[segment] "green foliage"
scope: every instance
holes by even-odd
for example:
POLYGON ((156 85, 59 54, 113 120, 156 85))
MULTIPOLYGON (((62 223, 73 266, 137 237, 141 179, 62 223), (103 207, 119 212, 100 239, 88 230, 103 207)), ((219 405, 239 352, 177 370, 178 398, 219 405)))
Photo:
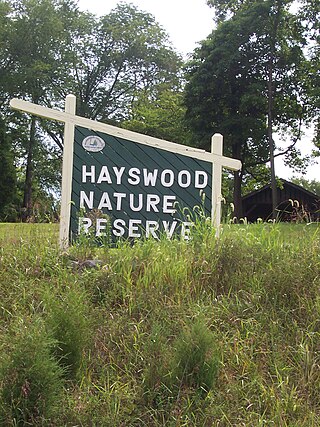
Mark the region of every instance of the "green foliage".
POLYGON ((185 385, 208 391, 213 387, 217 378, 219 369, 220 361, 219 351, 216 337, 213 334, 202 319, 196 319, 191 325, 187 325, 178 338, 175 347, 175 352, 172 371, 173 381, 176 381, 179 388, 185 385))
MULTIPOLYGON (((7 23, 7 36, 6 43, 0 51, 0 57, 5 57, 8 64, 5 68, 8 73, 4 88, 5 96, 8 100, 13 97, 21 97, 36 103, 40 103, 50 106, 54 103, 55 76, 59 73, 59 50, 65 37, 64 20, 58 2, 47 0, 36 1, 30 0, 9 1, 5 2, 10 6, 10 18, 7 23)), ((23 221, 35 218, 33 207, 37 212, 40 201, 39 193, 41 197, 41 204, 50 206, 47 212, 52 208, 52 202, 46 187, 42 185, 43 177, 37 176, 37 171, 44 170, 47 177, 53 174, 51 170, 55 169, 55 176, 53 180, 49 179, 51 186, 51 196, 58 184, 60 162, 56 164, 52 159, 50 147, 45 151, 42 146, 47 146, 43 129, 40 122, 32 118, 31 122, 22 120, 20 114, 9 112, 7 102, 3 112, 9 119, 8 131, 15 146, 16 158, 16 165, 19 165, 22 184, 22 189, 19 202, 23 221)))
MULTIPOLYGON (((133 103, 132 116, 129 120, 123 122, 122 126, 128 129, 154 137, 186 145, 191 144, 191 136, 184 119, 185 111, 183 104, 183 100, 182 93, 164 88, 159 87, 159 94, 152 94, 144 93, 133 103)), ((151 92, 155 92, 154 87, 151 92)))
POLYGON ((167 341, 167 332, 165 328, 164 322, 159 319, 152 324, 150 332, 145 344, 145 353, 149 355, 148 360, 148 365, 144 370, 144 393, 147 401, 161 406, 161 402, 157 401, 158 397, 164 401, 166 396, 161 396, 166 387, 165 383, 167 382, 169 367, 173 352, 167 341))
POLYGON ((216 15, 216 21, 219 22, 224 21, 230 14, 234 14, 235 13, 245 5, 243 4, 250 3, 245 1, 237 0, 207 0, 207 4, 212 7, 214 7, 216 15))
POLYGON ((54 415, 59 406, 62 389, 62 370, 51 354, 54 343, 48 336, 41 319, 34 319, 33 322, 21 320, 16 327, 15 335, 6 345, 7 355, 2 357, 1 370, 1 401, 0 405, 2 425, 14 425, 18 426, 37 425, 48 422, 50 417, 54 415))
POLYGON ((90 337, 91 327, 90 321, 88 318, 88 308, 87 295, 79 289, 75 288, 71 288, 66 290, 62 298, 51 293, 46 298, 47 313, 46 324, 49 335, 50 333, 56 343, 53 349, 53 355, 63 369, 64 374, 66 378, 73 379, 79 378, 80 373, 85 350, 87 349, 90 337))
POLYGON ((118 123, 129 118, 133 102, 145 91, 150 91, 159 84, 167 83, 171 86, 179 82, 177 76, 179 72, 180 60, 178 56, 170 46, 167 35, 155 20, 152 15, 138 10, 135 6, 128 4, 120 4, 108 14, 98 19, 91 16, 83 16, 75 33, 71 34, 71 39, 69 44, 66 48, 69 61, 64 69, 65 77, 65 85, 69 91, 77 96, 78 106, 78 113, 83 116, 108 122, 118 123), (70 78, 70 66, 77 79, 70 78))
MULTIPOLYGON (((72 247, 68 253, 61 254, 54 242, 58 233, 57 225, 37 224, 3 224, 0 228, 0 323, 1 393, 0 404, 6 425, 13 425, 11 400, 4 400, 3 390, 14 383, 16 372, 23 378, 18 384, 17 391, 25 384, 26 360, 31 366, 45 364, 49 372, 47 356, 59 374, 58 411, 53 407, 43 414, 27 409, 21 415, 21 424, 64 426, 71 425, 146 426, 264 425, 317 426, 320 422, 319 338, 320 300, 319 296, 320 242, 319 225, 273 224, 234 225, 225 223, 219 241, 208 224, 200 224, 191 241, 146 240, 130 244, 122 243, 117 249, 72 247), (64 372, 66 367, 79 366, 77 357, 64 363, 73 350, 70 338, 72 332, 75 338, 74 346, 82 348, 80 370, 64 372), (84 262, 89 258, 101 261, 96 268, 87 268, 84 262), (77 327, 81 339, 89 333, 91 342, 79 346, 77 327), (70 345, 61 353, 56 352, 65 341, 70 345), (35 344, 41 348, 38 352, 30 350, 35 344), (6 375, 13 366, 14 375, 6 375)), ((34 379, 43 370, 32 371, 34 379)), ((48 389, 39 387, 42 397, 48 389)))
POLYGON ((186 93, 187 118, 200 143, 203 147, 207 146, 213 133, 218 132, 224 135, 225 149, 233 157, 242 160, 242 169, 240 174, 236 173, 234 183, 234 203, 236 210, 235 215, 241 219, 241 186, 243 178, 260 176, 261 168, 269 159, 271 162, 271 178, 274 183, 273 163, 274 141, 272 134, 276 131, 288 138, 288 133, 293 143, 286 154, 295 159, 299 153, 293 147, 301 136, 301 122, 310 118, 304 113, 308 107, 308 93, 304 78, 308 60, 303 49, 306 42, 306 36, 299 14, 292 11, 289 7, 292 2, 260 1, 214 1, 207 1, 215 7, 219 24, 195 52, 193 59, 188 66, 186 93))
POLYGON ((308 180, 304 178, 293 178, 292 181, 295 184, 299 185, 309 191, 319 196, 320 198, 320 182, 316 180, 308 180))
POLYGON ((1 177, 0 186, 0 221, 9 220, 9 221, 15 219, 15 214, 11 211, 16 201, 16 172, 14 164, 14 158, 11 145, 11 141, 9 140, 6 127, 4 122, 0 119, 0 163, 1 167, 0 172, 1 177))
POLYGON ((315 145, 314 155, 319 156, 320 154, 320 123, 319 119, 320 103, 320 71, 319 49, 320 45, 320 29, 319 25, 320 17, 320 7, 318 2, 313 0, 304 0, 300 2, 300 9, 299 11, 303 19, 306 34, 308 35, 309 43, 309 52, 310 61, 307 65, 305 74, 304 75, 304 83, 307 87, 309 104, 306 112, 314 126, 314 137, 313 141, 315 145))
POLYGON ((12 184, 19 199, 14 205, 17 218, 21 212, 24 220, 41 221, 56 218, 54 197, 59 193, 61 161, 61 153, 63 146, 63 134, 62 125, 39 119, 24 119, 20 113, 12 113, 9 109, 9 98, 19 97, 38 104, 61 109, 67 92, 77 95, 77 114, 107 122, 117 123, 130 118, 135 100, 143 97, 146 92, 152 97, 159 86, 164 85, 173 90, 181 85, 181 60, 172 47, 165 32, 150 14, 140 11, 134 5, 120 4, 107 15, 100 18, 88 13, 80 12, 75 1, 40 0, 7 0, 0 5, 0 71, 1 114, 8 122, 9 145, 6 157, 7 163, 12 163, 9 153, 15 152, 15 168, 19 179, 16 185, 13 179, 12 184))

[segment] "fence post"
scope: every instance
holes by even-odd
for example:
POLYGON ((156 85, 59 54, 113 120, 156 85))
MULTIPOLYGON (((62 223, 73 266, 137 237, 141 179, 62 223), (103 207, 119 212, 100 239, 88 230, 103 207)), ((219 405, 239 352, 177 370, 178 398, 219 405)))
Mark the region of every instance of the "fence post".
MULTIPOLYGON (((221 197, 222 174, 222 166, 217 162, 213 162, 212 165, 212 211, 211 215, 212 223, 216 230, 216 237, 219 237, 220 230, 221 214, 221 203, 222 195, 221 197)), ((222 157, 223 151, 223 136, 217 133, 212 136, 211 145, 211 153, 222 157)))
MULTIPOLYGON (((70 215, 71 203, 72 181, 73 161, 74 139, 74 133, 75 127, 72 122, 66 121, 64 129, 64 141, 63 156, 62 175, 61 198, 60 225, 59 240, 60 247, 63 251, 68 248, 69 242, 70 215)), ((74 115, 76 111, 76 97, 70 94, 66 96, 65 105, 65 112, 74 115)))

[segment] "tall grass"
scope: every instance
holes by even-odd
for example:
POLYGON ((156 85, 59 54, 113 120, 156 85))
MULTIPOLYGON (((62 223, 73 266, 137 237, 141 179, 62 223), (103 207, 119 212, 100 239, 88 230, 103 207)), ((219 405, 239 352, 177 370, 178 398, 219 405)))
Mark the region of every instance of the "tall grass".
POLYGON ((50 423, 50 419, 57 411, 61 400, 63 387, 62 378, 63 373, 51 352, 54 343, 45 333, 43 323, 35 317, 32 322, 27 320, 25 322, 21 319, 5 348, 8 353, 2 355, 1 374, 2 381, 1 388, 0 415, 1 425, 14 425, 21 426, 50 423))
POLYGON ((8 239, 0 237, 0 355, 4 367, 1 371, 1 408, 6 425, 24 424, 63 426, 75 425, 114 426, 320 426, 320 365, 319 328, 320 306, 320 231, 318 225, 261 224, 249 225, 225 225, 218 241, 214 236, 214 230, 202 223, 196 230, 191 241, 145 240, 132 245, 123 243, 117 249, 97 248, 84 242, 71 248, 67 254, 61 254, 50 236, 38 238, 36 232, 8 239), (26 390, 24 379, 27 371, 33 374, 40 399, 36 405, 31 398, 26 407, 20 404, 26 390), (58 412, 52 399, 46 396, 48 380, 44 376, 36 379, 37 366, 48 366, 55 402, 64 399, 58 412), (88 268, 84 261, 89 258, 100 259, 96 268, 88 268), (16 394, 10 394, 10 383, 15 384, 16 394), (28 347, 25 366, 22 349, 28 347), (42 358, 36 354, 40 346, 42 358))

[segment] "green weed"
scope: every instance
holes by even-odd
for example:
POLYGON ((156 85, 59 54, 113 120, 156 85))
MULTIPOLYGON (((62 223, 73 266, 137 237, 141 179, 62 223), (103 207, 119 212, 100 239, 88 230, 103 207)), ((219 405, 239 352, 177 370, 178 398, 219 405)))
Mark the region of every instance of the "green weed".
MULTIPOLYGON (((2 391, 0 404, 6 425, 13 425, 20 415, 21 424, 64 426, 72 425, 141 426, 316 426, 320 425, 319 336, 320 225, 266 224, 224 224, 218 241, 212 228, 203 218, 192 230, 189 241, 178 239, 170 241, 164 236, 158 241, 151 239, 134 242, 119 242, 118 247, 94 246, 90 242, 80 241, 63 255, 49 235, 38 235, 46 229, 30 223, 13 236, 0 227, 0 354, 2 362, 1 390, 9 390, 9 384, 26 370, 22 356, 10 361, 19 348, 38 345, 43 348, 39 353, 57 369, 58 385, 55 389, 58 403, 62 392, 63 402, 58 413, 53 406, 46 412, 47 404, 13 412, 12 408, 23 407, 2 391), (96 268, 85 268, 87 259, 97 259, 101 261, 96 268)), ((15 389, 25 390, 23 378, 15 389)), ((39 394, 45 396, 46 391, 39 385, 39 394)))
POLYGON ((47 311, 46 322, 47 329, 56 344, 53 348, 53 354, 59 364, 63 369, 65 377, 71 379, 76 379, 80 371, 85 350, 87 349, 91 333, 91 321, 88 316, 88 298, 85 292, 78 288, 76 284, 73 288, 67 288, 63 295, 56 295, 53 293, 48 293, 45 298, 46 310, 47 311))
POLYGON ((62 379, 63 371, 52 355, 52 349, 55 343, 47 334, 40 318, 32 321, 20 321, 16 328, 15 334, 6 345, 6 355, 2 357, 1 370, 1 419, 2 425, 15 425, 19 426, 38 425, 48 422, 55 413, 59 406, 63 384, 62 379))
POLYGON ((220 351, 218 346, 216 337, 208 328, 202 319, 198 319, 189 325, 187 325, 175 343, 175 352, 173 360, 172 373, 173 380, 180 389, 185 385, 203 390, 207 392, 213 387, 217 378, 220 364, 220 351))

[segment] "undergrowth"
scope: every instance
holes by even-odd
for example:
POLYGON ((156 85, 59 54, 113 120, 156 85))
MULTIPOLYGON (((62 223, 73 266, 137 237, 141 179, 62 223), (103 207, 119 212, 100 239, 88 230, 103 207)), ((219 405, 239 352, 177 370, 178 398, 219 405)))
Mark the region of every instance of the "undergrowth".
POLYGON ((320 231, 317 225, 256 224, 252 225, 225 225, 220 240, 215 239, 214 231, 204 224, 195 231, 191 241, 145 240, 131 244, 121 243, 117 249, 97 248, 86 242, 75 245, 65 254, 61 254, 56 244, 56 233, 34 232, 18 235, 0 234, 0 403, 1 425, 94 426, 320 426, 320 321, 320 231), (89 259, 99 260, 94 268, 85 262, 89 259))

